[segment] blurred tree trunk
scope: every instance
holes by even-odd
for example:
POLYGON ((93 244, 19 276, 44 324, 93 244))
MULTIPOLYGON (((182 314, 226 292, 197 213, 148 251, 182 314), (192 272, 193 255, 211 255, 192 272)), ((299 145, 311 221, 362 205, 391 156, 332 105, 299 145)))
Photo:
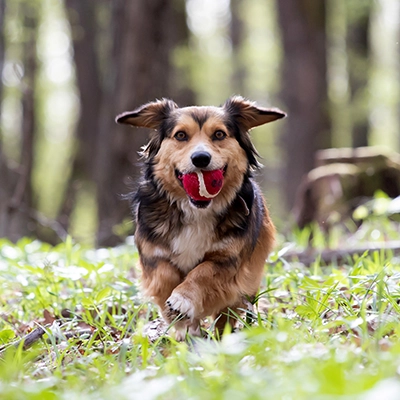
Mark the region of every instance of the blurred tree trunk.
POLYGON ((4 154, 2 156, 5 173, 4 178, 8 180, 5 184, 7 199, 2 208, 1 223, 1 227, 0 232, 1 236, 7 236, 10 240, 15 241, 24 236, 35 234, 37 228, 36 217, 33 205, 34 201, 32 193, 32 178, 34 147, 34 141, 36 128, 35 103, 35 95, 37 60, 36 46, 38 27, 38 18, 39 12, 37 4, 31 2, 27 0, 20 3, 23 25, 22 61, 24 69, 24 73, 22 83, 22 133, 20 162, 18 168, 14 170, 8 169, 5 163, 4 154))
POLYGON ((94 161, 95 153, 103 93, 102 89, 97 50, 97 43, 99 32, 99 27, 96 17, 100 1, 74 0, 66 0, 67 16, 71 27, 76 73, 80 102, 80 116, 76 130, 77 146, 71 173, 67 187, 66 193, 59 217, 59 221, 65 230, 69 230, 70 217, 76 203, 78 189, 94 180, 94 161))
MULTIPOLYGON (((4 25, 5 8, 6 4, 5 5, 5 0, 0 0, 0 76, 2 76, 3 66, 4 68, 5 48, 4 25)), ((0 105, 2 101, 3 87, 2 81, 0 81, 0 105)), ((1 150, 1 139, 0 141, 0 152, 1 150)), ((0 108, 0 116, 1 114, 1 106, 0 108)))
MULTIPOLYGON (((37 54, 36 50, 37 46, 38 22, 38 6, 29 1, 23 2, 24 12, 24 33, 23 54, 24 75, 23 80, 22 113, 22 137, 20 167, 20 176, 13 200, 15 202, 12 207, 18 208, 21 203, 26 209, 22 218, 21 225, 25 228, 31 226, 26 233, 35 230, 34 225, 36 225, 31 216, 33 208, 32 174, 33 166, 34 142, 36 127, 35 102, 35 94, 37 63, 37 54)), ((22 226, 20 232, 24 234, 22 226)))
MULTIPOLYGON (((6 232, 7 220, 6 222, 7 213, 8 191, 7 189, 8 185, 8 172, 2 148, 2 139, 0 134, 0 237, 4 237, 6 232)), ((5 7, 5 0, 0 0, 0 76, 2 76, 3 69, 4 65, 5 51, 4 23, 5 7)), ((3 85, 0 79, 0 118, 1 116, 1 108, 3 96, 3 85)))
POLYGON ((372 9, 372 0, 366 0, 363 2, 350 2, 346 3, 348 24, 346 41, 347 45, 349 80, 351 99, 352 133, 352 147, 368 146, 369 117, 368 108, 368 84, 370 68, 369 62, 370 56, 370 45, 369 41, 370 25, 370 16, 372 9))
POLYGON ((282 145, 286 155, 286 167, 284 173, 284 188, 287 205, 290 209, 294 203, 295 194, 303 176, 314 167, 314 155, 316 150, 330 146, 331 142, 330 125, 328 114, 326 40, 326 5, 324 0, 317 1, 307 0, 287 0, 276 2, 277 6, 283 45, 283 54, 282 97, 289 116, 286 123, 286 129, 282 138, 282 145))
MULTIPOLYGON (((183 0, 172 2, 167 0, 135 1, 128 2, 121 0, 94 2, 87 0, 65 0, 74 39, 74 50, 78 84, 81 97, 81 112, 77 135, 80 149, 69 186, 71 188, 81 171, 96 184, 98 212, 98 225, 97 244, 111 246, 120 242, 121 238, 115 231, 115 227, 130 217, 128 201, 122 201, 122 195, 130 190, 131 183, 138 175, 137 152, 147 140, 147 131, 116 125, 114 121, 116 115, 126 110, 133 109, 146 102, 163 97, 174 97, 178 102, 182 97, 185 102, 190 102, 193 96, 182 83, 178 84, 177 74, 172 64, 173 52, 176 47, 187 42, 188 36, 184 4, 183 0), (106 4, 111 13, 110 22, 102 31, 95 16, 99 9, 106 4), (99 35, 111 37, 111 46, 98 47, 99 35), (99 72, 99 63, 103 68, 99 72)), ((65 205, 63 212, 67 218, 71 209, 71 203, 65 205)))
POLYGON ((244 24, 241 16, 242 14, 242 4, 241 0, 231 0, 230 4, 231 10, 230 37, 232 46, 233 60, 233 67, 232 86, 234 93, 239 94, 244 94, 245 83, 245 79, 246 71, 241 58, 241 50, 244 37, 244 24))

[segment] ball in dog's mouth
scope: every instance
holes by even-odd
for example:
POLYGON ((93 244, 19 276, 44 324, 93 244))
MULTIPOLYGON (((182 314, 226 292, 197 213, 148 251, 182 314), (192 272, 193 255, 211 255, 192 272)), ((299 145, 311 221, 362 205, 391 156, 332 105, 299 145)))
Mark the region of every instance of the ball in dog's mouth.
POLYGON ((207 207, 211 200, 219 194, 222 188, 224 180, 224 169, 216 169, 218 170, 206 171, 201 170, 185 174, 178 173, 178 178, 181 182, 184 189, 192 202, 196 207, 203 208, 207 207))

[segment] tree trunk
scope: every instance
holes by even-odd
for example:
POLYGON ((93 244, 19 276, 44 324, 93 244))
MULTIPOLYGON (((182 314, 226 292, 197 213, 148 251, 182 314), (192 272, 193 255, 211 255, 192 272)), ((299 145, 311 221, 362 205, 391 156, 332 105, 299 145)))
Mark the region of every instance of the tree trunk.
POLYGON ((370 16, 372 5, 371 0, 366 0, 361 3, 346 3, 348 16, 347 45, 349 80, 351 99, 352 133, 352 147, 362 147, 368 145, 368 133, 369 129, 368 108, 368 91, 370 48, 369 40, 370 24, 370 16))
MULTIPOLYGON (((24 18, 25 40, 23 47, 23 54, 24 72, 22 106, 22 137, 21 158, 20 162, 21 174, 20 178, 23 182, 20 187, 21 193, 15 192, 16 198, 17 206, 21 199, 30 214, 33 207, 32 176, 33 165, 34 141, 36 126, 35 103, 35 90, 36 82, 37 60, 36 45, 38 29, 38 10, 36 5, 28 1, 24 6, 25 12, 24 18), (18 196, 21 196, 19 200, 18 196)), ((31 218, 27 215, 24 219, 25 221, 31 218)), ((29 223, 33 224, 33 220, 29 223)))
POLYGON ((97 52, 97 44, 99 29, 96 17, 100 2, 96 2, 84 0, 66 0, 67 15, 71 28, 77 83, 80 97, 80 115, 76 131, 77 149, 73 162, 71 175, 67 184, 66 194, 58 219, 64 229, 68 232, 71 215, 76 205, 76 199, 78 188, 94 180, 95 176, 95 165, 94 161, 98 135, 103 93, 99 65, 99 58, 97 52))
POLYGON ((22 46, 22 60, 24 68, 24 72, 22 84, 22 130, 21 153, 19 167, 15 170, 9 170, 5 164, 4 153, 2 156, 3 161, 4 177, 8 180, 5 184, 7 199, 2 206, 0 218, 0 236, 7 236, 10 240, 15 241, 24 236, 36 234, 37 226, 33 204, 34 202, 32 191, 32 176, 35 133, 36 129, 35 100, 34 96, 35 92, 37 63, 36 45, 37 37, 39 11, 37 5, 27 1, 21 3, 21 11, 23 22, 24 40, 22 46))
MULTIPOLYGON (((0 0, 0 73, 2 77, 3 66, 4 68, 5 48, 4 25, 5 8, 6 4, 5 5, 5 0, 0 0)), ((3 90, 3 86, 1 80, 0 82, 0 103, 1 105, 3 90)), ((1 151, 1 139, 0 141, 0 153, 1 151)), ((1 114, 1 106, 0 108, 0 116, 1 114)))
MULTIPOLYGON (((4 237, 6 235, 7 219, 8 212, 7 208, 8 198, 8 173, 6 165, 5 157, 3 153, 2 146, 2 139, 0 134, 0 237, 4 237)), ((4 65, 5 49, 4 26, 5 0, 0 0, 0 76, 2 76, 3 69, 4 65)), ((1 117, 1 107, 3 95, 3 85, 0 80, 0 119, 1 117)))
POLYGON ((97 55, 98 24, 96 20, 96 14, 98 2, 94 2, 85 0, 66 0, 66 4, 68 8, 68 18, 70 22, 73 39, 74 57, 77 74, 77 81, 80 97, 80 116, 77 129, 77 136, 79 140, 79 147, 76 159, 75 173, 88 180, 94 176, 94 166, 89 155, 95 150, 97 134, 99 127, 99 116, 102 99, 102 91, 99 67, 99 58, 97 55))
POLYGON ((244 25, 243 21, 241 17, 241 7, 243 3, 239 0, 231 0, 230 6, 231 11, 230 35, 232 46, 233 69, 232 82, 232 86, 234 93, 239 94, 244 94, 245 84, 245 79, 246 71, 241 58, 241 48, 243 40, 244 34, 244 25))
POLYGON ((282 138, 282 145, 286 155, 284 178, 284 189, 287 205, 290 209, 293 205, 296 191, 303 176, 312 169, 316 150, 330 146, 331 140, 328 113, 327 86, 326 31, 325 1, 299 0, 277 1, 277 5, 281 31, 284 57, 283 63, 282 86, 282 95, 288 115, 285 131, 282 138))

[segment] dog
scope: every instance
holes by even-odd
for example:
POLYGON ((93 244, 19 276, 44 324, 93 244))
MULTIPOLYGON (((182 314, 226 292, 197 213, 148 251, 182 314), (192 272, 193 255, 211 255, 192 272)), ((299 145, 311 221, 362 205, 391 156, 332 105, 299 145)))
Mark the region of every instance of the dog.
POLYGON ((255 296, 260 284, 266 259, 273 247, 275 232, 265 201, 259 187, 252 177, 253 171, 260 167, 257 151, 251 141, 249 131, 253 128, 283 118, 287 114, 276 108, 263 108, 250 101, 239 96, 233 96, 220 107, 208 106, 194 106, 179 108, 174 101, 167 99, 157 100, 117 116, 116 122, 154 130, 147 145, 143 148, 144 170, 143 178, 131 198, 132 209, 136 217, 135 241, 139 254, 144 292, 159 306, 162 317, 169 324, 175 322, 176 340, 184 340, 186 335, 201 336, 200 321, 207 316, 217 319, 216 328, 222 330, 229 319, 229 309, 236 313, 243 305, 243 298, 255 296))

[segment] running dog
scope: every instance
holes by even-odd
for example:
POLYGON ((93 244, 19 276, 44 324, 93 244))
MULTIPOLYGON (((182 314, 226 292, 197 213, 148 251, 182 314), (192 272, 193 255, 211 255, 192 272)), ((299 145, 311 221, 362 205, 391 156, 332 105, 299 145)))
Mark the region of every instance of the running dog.
POLYGON ((172 100, 166 99, 148 103, 133 111, 124 112, 116 118, 116 122, 154 130, 148 144, 143 148, 144 176, 131 200, 136 219, 135 241, 139 252, 144 292, 153 298, 167 324, 176 321, 176 340, 184 340, 186 333, 196 336, 200 335, 200 320, 207 316, 218 318, 217 328, 222 329, 226 323, 229 309, 236 311, 243 306, 243 298, 254 296, 259 287, 266 258, 273 247, 275 229, 270 217, 261 191, 252 178, 252 171, 258 168, 257 152, 251 141, 249 130, 255 127, 285 117, 285 113, 277 109, 262 108, 238 95, 229 99, 220 107, 199 107, 195 106, 180 108, 172 100))

